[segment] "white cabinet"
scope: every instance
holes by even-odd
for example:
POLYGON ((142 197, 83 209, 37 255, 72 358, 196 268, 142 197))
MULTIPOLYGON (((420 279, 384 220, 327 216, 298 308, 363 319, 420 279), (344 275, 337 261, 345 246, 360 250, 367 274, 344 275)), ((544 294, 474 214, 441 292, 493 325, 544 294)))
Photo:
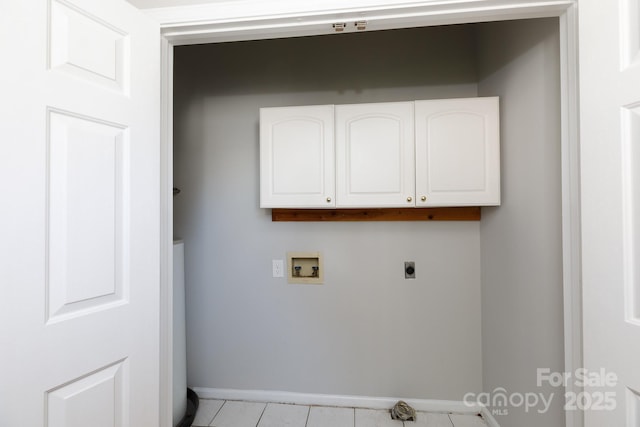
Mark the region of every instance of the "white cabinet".
POLYGON ((266 108, 260 109, 260 195, 260 206, 264 208, 330 208, 335 206, 334 194, 335 188, 334 128, 334 105, 322 105, 320 106, 309 106, 266 108))
POLYGON ((497 97, 380 103, 271 108, 260 109, 261 208, 326 208, 476 206, 500 205, 499 101, 497 97))
POLYGON ((414 206, 415 186, 414 129, 413 119, 414 102, 395 102, 391 103, 340 105, 335 106, 336 140, 336 207, 407 207, 414 206))
POLYGON ((420 101, 415 101, 416 139, 416 206, 479 206, 500 204, 499 97, 486 97, 420 101))

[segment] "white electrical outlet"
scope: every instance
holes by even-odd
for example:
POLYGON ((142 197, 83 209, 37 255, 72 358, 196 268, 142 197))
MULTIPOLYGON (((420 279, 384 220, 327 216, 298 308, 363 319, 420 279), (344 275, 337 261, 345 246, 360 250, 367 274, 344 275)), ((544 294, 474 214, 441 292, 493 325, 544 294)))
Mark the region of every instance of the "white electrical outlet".
POLYGON ((280 277, 284 277, 284 265, 283 260, 272 260, 272 269, 273 277, 275 278, 280 277))

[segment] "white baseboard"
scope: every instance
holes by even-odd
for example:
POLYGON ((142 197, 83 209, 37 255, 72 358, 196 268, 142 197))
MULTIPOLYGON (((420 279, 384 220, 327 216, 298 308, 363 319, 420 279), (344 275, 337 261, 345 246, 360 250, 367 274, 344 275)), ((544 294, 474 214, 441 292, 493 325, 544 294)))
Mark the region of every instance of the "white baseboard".
POLYGON ((235 400, 242 401, 282 403, 303 405, 349 407, 376 409, 390 409, 399 400, 403 400, 418 411, 464 414, 481 414, 490 427, 500 427, 488 409, 480 404, 471 405, 462 401, 402 398, 318 394, 260 390, 245 390, 192 387, 201 399, 235 400))

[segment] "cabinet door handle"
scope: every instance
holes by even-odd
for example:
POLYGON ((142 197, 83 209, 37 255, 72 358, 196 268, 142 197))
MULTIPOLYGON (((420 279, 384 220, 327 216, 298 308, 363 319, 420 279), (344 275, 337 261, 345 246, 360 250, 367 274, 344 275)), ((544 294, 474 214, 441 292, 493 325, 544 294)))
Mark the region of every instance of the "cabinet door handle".
POLYGON ((407 197, 407 202, 411 202, 413 200, 411 196, 407 197))
POLYGON ((424 201, 422 202, 426 201, 427 197, 425 196, 421 196, 421 201, 424 201))
POLYGON ((326 199, 327 203, 330 203, 332 199, 330 198, 332 197, 327 197, 326 199))

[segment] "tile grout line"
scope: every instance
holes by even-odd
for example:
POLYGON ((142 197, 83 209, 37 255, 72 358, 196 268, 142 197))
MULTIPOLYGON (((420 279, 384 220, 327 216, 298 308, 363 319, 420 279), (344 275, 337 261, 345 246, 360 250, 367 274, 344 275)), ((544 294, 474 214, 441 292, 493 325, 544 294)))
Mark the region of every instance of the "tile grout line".
POLYGON ((223 403, 213 416, 209 423, 208 422, 208 426, 211 426, 214 420, 224 406, 227 402, 227 400, 224 400, 223 403))
POLYGON ((307 406, 308 410, 306 419, 305 423, 305 427, 309 426, 308 425, 308 421, 309 419, 311 406, 309 406, 311 405, 307 406))
POLYGON ((264 414, 268 405, 269 405, 269 402, 266 402, 264 407, 256 424, 256 427, 259 427, 259 425, 264 414))

